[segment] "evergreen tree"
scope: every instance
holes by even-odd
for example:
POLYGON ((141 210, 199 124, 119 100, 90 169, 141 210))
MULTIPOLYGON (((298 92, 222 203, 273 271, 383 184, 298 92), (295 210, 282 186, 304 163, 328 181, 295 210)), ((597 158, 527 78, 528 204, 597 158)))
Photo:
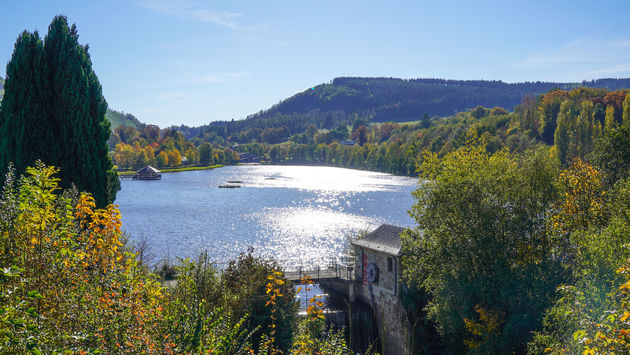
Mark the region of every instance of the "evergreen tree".
POLYGON ((100 84, 92 68, 88 47, 79 44, 76 26, 69 27, 65 16, 58 16, 53 19, 43 44, 36 33, 24 32, 17 40, 14 53, 7 67, 7 85, 0 117, 1 150, 0 155, 0 170, 4 171, 9 162, 14 162, 18 174, 23 173, 26 166, 33 165, 38 158, 47 164, 61 167, 61 186, 65 188, 75 185, 79 190, 90 192, 95 198, 97 206, 102 207, 114 201, 116 194, 120 187, 117 175, 112 169, 112 163, 108 155, 109 122, 104 118, 107 107, 100 84))
POLYGON ((28 165, 32 165, 35 159, 50 160, 50 151, 55 142, 52 132, 51 122, 47 119, 49 115, 49 109, 47 105, 46 74, 46 64, 44 56, 44 46, 37 32, 31 33, 25 31, 18 38, 15 44, 12 60, 8 63, 6 71, 7 77, 5 84, 6 94, 3 99, 0 109, 0 171, 3 177, 6 172, 9 162, 13 162, 14 167, 19 174, 23 173, 28 165))

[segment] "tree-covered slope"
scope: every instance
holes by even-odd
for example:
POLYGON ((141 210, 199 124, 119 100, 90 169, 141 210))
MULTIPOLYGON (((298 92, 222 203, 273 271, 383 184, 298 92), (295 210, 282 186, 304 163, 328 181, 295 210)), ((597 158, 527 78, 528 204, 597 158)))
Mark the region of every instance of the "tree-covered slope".
POLYGON ((292 134, 301 132, 309 125, 331 130, 341 124, 351 124, 358 119, 373 122, 405 122, 421 120, 425 116, 432 117, 436 116, 447 117, 479 105, 486 107, 501 107, 511 110, 528 95, 535 97, 554 89, 570 90, 581 86, 614 90, 630 87, 630 79, 601 79, 576 83, 533 82, 515 83, 507 83, 500 81, 470 80, 416 79, 341 77, 333 80, 329 83, 317 85, 280 102, 268 109, 249 116, 245 120, 231 121, 217 121, 201 127, 172 127, 189 138, 213 132, 219 136, 225 137, 252 129, 287 127, 292 134))
POLYGON ((141 123, 136 117, 131 114, 127 113, 127 114, 109 109, 108 109, 106 113, 106 119, 111 123, 110 128, 113 129, 121 125, 129 127, 137 128, 141 123))
POLYGON ((322 84, 297 94, 265 111, 250 117, 269 117, 277 114, 304 113, 315 111, 344 111, 348 113, 369 114, 374 122, 416 120, 427 114, 431 116, 448 116, 475 106, 493 107, 498 106, 511 110, 515 105, 520 104, 523 97, 527 95, 536 95, 545 93, 554 88, 571 89, 579 86, 603 88, 613 90, 630 87, 630 79, 602 79, 577 83, 532 82, 516 83, 506 83, 501 81, 424 79, 366 78, 343 77, 334 79, 330 84, 322 84))

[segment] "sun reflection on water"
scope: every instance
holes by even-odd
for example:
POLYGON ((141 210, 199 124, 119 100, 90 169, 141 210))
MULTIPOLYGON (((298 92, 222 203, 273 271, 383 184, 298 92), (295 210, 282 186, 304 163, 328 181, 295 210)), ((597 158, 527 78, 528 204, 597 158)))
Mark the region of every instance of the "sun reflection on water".
POLYGON ((324 265, 333 259, 344 256, 350 239, 360 230, 374 228, 383 221, 373 218, 321 208, 282 209, 274 208, 268 208, 259 216, 261 233, 264 237, 264 246, 262 255, 266 257, 273 257, 279 260, 282 265, 293 266, 309 266, 317 264, 324 265))
POLYGON ((125 180, 115 202, 120 205, 123 221, 123 229, 136 241, 146 238, 154 250, 155 260, 168 256, 173 260, 179 257, 193 257, 203 250, 207 250, 209 257, 221 267, 252 245, 257 255, 275 258, 285 268, 327 263, 333 258, 345 255, 349 239, 361 230, 376 228, 381 222, 405 226, 412 222, 406 211, 412 206, 411 192, 417 185, 417 180, 380 173, 329 167, 301 166, 233 166, 214 170, 164 174, 162 180, 150 182, 125 180), (228 181, 241 181, 239 189, 219 189, 228 181))
POLYGON ((297 189, 324 191, 349 192, 390 191, 394 189, 398 186, 397 181, 391 179, 391 175, 387 174, 331 167, 309 166, 297 166, 285 167, 267 166, 260 170, 261 175, 254 175, 251 180, 245 185, 254 187, 299 188, 297 189))

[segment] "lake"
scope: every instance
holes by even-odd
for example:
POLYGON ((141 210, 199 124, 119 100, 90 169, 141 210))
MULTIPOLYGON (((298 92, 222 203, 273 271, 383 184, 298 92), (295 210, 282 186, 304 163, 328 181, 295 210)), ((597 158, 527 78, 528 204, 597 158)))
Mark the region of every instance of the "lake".
POLYGON ((221 267, 252 245, 256 255, 275 258, 286 268, 328 263, 331 259, 344 256, 350 239, 362 230, 372 230, 384 223, 410 227, 414 223, 407 213, 414 201, 410 193, 417 187, 418 179, 395 176, 388 174, 332 167, 244 165, 210 170, 164 173, 161 180, 151 181, 123 180, 115 203, 120 206, 124 230, 135 243, 144 240, 149 247, 149 257, 153 262, 167 257, 174 261, 178 257, 193 257, 203 250, 221 267), (218 188, 229 181, 240 181, 241 188, 218 188))

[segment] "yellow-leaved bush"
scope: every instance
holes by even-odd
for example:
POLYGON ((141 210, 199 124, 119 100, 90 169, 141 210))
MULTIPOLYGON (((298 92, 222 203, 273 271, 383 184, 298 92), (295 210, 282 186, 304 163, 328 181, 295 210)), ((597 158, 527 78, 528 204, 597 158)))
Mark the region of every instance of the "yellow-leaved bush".
MULTIPOLYGON (((281 328, 292 327, 294 322, 281 321, 295 316, 292 287, 287 286, 283 274, 275 269, 268 269, 267 285, 260 294, 251 290, 251 282, 236 276, 261 262, 250 254, 241 257, 228 274, 238 282, 219 275, 205 255, 195 261, 184 259, 177 266, 177 282, 169 287, 163 286, 124 242, 119 209, 114 204, 98 210, 91 195, 72 190, 62 191, 58 188, 57 169, 39 163, 26 171, 27 175, 16 181, 12 173, 7 174, 0 200, 0 354, 91 353, 164 354, 175 353, 254 354, 252 343, 259 343, 259 354, 280 353, 277 342, 278 334, 292 334, 281 328), (248 329, 247 322, 263 315, 249 314, 246 300, 259 300, 270 314, 270 327, 248 329)), ((349 351, 342 340, 337 336, 319 352, 291 351, 297 353, 341 354, 349 351)), ((314 334, 306 333, 297 336, 306 341, 314 334)), ((259 324, 266 319, 255 319, 259 324)))
POLYGON ((80 352, 102 351, 109 352, 169 352, 174 346, 167 335, 161 334, 162 320, 161 305, 164 301, 162 287, 148 271, 139 265, 133 254, 123 248, 120 215, 116 206, 110 205, 103 209, 96 209, 94 199, 88 194, 69 191, 59 195, 57 169, 40 164, 27 170, 27 176, 16 183, 11 175, 7 178, 1 202, 0 267, 0 353, 45 352, 72 350, 80 352))

